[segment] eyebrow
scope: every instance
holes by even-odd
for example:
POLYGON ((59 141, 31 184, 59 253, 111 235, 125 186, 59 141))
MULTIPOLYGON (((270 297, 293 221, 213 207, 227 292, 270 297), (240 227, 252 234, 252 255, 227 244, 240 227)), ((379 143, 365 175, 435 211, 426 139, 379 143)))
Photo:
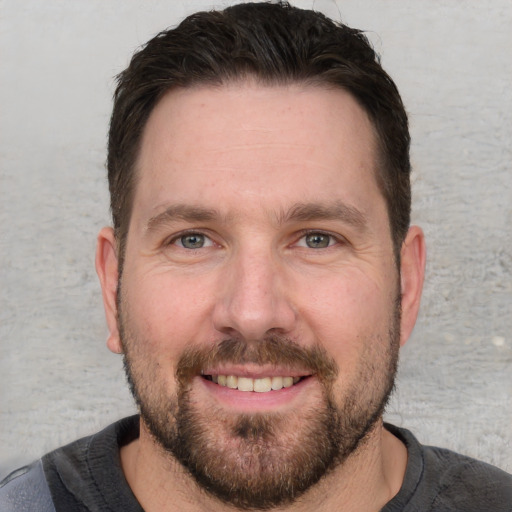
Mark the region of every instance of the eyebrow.
MULTIPOLYGON (((329 203, 296 203, 287 210, 279 212, 276 217, 277 224, 281 225, 292 222, 304 222, 324 220, 334 220, 343 222, 361 230, 367 228, 367 218, 363 212, 352 206, 339 201, 329 203)), ((178 220, 188 222, 207 222, 221 219, 225 224, 232 215, 222 215, 218 210, 203 207, 184 204, 174 204, 168 206, 164 211, 148 220, 146 227, 146 232, 153 232, 162 225, 178 220)))
POLYGON ((178 220, 189 222, 204 222, 211 221, 220 217, 220 215, 218 211, 214 209, 209 209, 202 207, 194 206, 183 204, 169 205, 163 212, 149 219, 146 226, 146 231, 149 232, 155 231, 158 227, 166 223, 178 220))
POLYGON ((339 201, 325 204, 323 203, 298 203, 293 206, 287 211, 280 214, 278 220, 280 224, 288 222, 297 221, 301 222, 323 220, 337 220, 360 229, 365 229, 368 223, 366 215, 358 209, 352 206, 339 201))

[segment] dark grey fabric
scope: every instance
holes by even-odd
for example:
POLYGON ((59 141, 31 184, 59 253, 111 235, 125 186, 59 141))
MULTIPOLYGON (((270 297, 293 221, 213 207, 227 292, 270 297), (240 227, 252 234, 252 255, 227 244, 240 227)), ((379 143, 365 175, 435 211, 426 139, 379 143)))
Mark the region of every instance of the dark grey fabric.
POLYGON ((48 454, 43 457, 43 466, 57 512, 103 512, 107 511, 118 512, 143 512, 124 477, 120 462, 119 448, 137 438, 139 434, 139 425, 138 416, 133 416, 119 421, 94 435, 77 441, 48 454))
POLYGON ((13 472, 0 483, 0 512, 55 512, 49 488, 43 470, 42 462, 39 460, 30 465, 13 472))
MULTIPOLYGON (((139 431, 138 417, 134 416, 120 421, 93 436, 82 439, 48 454, 39 462, 0 484, 0 511, 33 512, 143 512, 124 478, 119 459, 119 447, 138 437, 139 431), (39 494, 32 489, 34 482, 47 499, 39 505, 35 502, 26 501, 39 494), (48 508, 49 492, 55 508, 48 508), (35 506, 22 508, 24 503, 35 506)), ((400 491, 380 512, 512 512, 512 476, 492 466, 444 449, 422 446, 409 431, 386 424, 387 429, 404 442, 408 450, 408 463, 405 478, 400 491)))
POLYGON ((421 445, 409 431, 386 424, 386 428, 405 443, 408 450, 408 461, 405 478, 399 493, 383 508, 382 512, 512 512, 512 475, 490 465, 445 449, 421 445))

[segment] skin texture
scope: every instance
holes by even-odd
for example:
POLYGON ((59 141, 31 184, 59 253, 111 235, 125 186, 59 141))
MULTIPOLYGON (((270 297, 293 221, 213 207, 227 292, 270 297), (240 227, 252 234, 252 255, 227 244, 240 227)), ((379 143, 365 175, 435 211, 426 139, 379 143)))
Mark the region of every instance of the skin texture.
MULTIPOLYGON (((301 448, 318 411, 325 409, 327 395, 338 409, 354 415, 377 410, 383 400, 399 346, 407 340, 417 316, 423 279, 425 252, 422 230, 412 226, 402 247, 400 276, 396 267, 385 202, 375 180, 376 141, 369 119, 351 96, 343 91, 301 86, 267 87, 245 82, 215 88, 196 88, 169 92, 154 110, 145 129, 137 167, 139 177, 128 235, 122 281, 119 287, 116 244, 111 228, 104 228, 98 238, 97 263, 110 333, 108 345, 113 352, 126 352, 139 396, 148 407, 160 411, 172 430, 178 394, 186 389, 192 409, 206 420, 204 429, 230 469, 243 475, 244 444, 232 432, 239 417, 271 417, 276 431, 273 445, 301 448), (199 374, 191 375, 181 388, 175 370, 190 346, 205 352, 227 339, 238 340, 255 353, 263 341, 273 335, 305 349, 320 348, 336 369, 328 384, 306 366, 284 360, 276 363, 217 361, 204 371, 257 377, 267 375, 305 375, 310 377, 286 394, 240 394, 205 382, 199 374), (200 247, 188 248, 186 234, 200 235, 200 247), (320 235, 325 247, 311 246, 311 234, 320 235), (397 317, 396 301, 401 298, 401 318, 397 317)), ((284 501, 276 510, 336 509, 343 504, 347 510, 379 510, 400 488, 407 457, 405 447, 383 428, 379 417, 355 452, 343 458, 296 502, 284 501)), ((145 510, 222 510, 231 508, 199 489, 187 471, 157 443, 146 423, 142 422, 140 439, 121 450, 122 465, 129 483, 145 510)), ((285 455, 277 448, 276 459, 285 455)))

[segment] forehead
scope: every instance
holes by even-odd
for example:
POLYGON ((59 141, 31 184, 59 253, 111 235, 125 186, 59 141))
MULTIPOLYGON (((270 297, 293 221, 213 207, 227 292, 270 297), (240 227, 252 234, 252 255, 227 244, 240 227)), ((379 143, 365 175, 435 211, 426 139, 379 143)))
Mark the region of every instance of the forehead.
POLYGON ((229 202, 234 198, 251 200, 255 197, 286 203, 289 195, 316 202, 327 198, 359 200, 361 195, 378 191, 375 177, 376 141, 372 124, 365 112, 348 92, 338 89, 301 85, 267 86, 246 82, 213 87, 206 86, 174 90, 166 94, 152 112, 144 131, 137 165, 138 181, 134 202, 157 211, 171 201, 201 204, 212 202, 229 202))

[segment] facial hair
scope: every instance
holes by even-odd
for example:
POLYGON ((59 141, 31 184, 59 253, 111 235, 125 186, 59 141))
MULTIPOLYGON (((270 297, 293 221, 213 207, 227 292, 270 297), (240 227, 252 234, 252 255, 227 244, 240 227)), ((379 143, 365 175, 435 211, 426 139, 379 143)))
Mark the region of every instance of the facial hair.
POLYGON ((136 338, 120 308, 119 325, 124 351, 124 366, 131 391, 138 405, 142 420, 158 445, 185 468, 201 488, 222 502, 243 510, 267 510, 294 502, 323 477, 341 464, 359 448, 380 419, 393 388, 398 359, 400 311, 398 305, 390 324, 388 339, 364 340, 366 351, 360 359, 359 377, 344 391, 342 397, 336 396, 334 385, 340 372, 336 364, 321 346, 304 347, 285 337, 273 335, 252 343, 237 338, 227 339, 210 347, 191 347, 182 354, 176 366, 177 393, 171 397, 165 389, 164 383, 158 381, 141 358, 138 349, 146 340, 136 338), (321 394, 314 406, 287 413, 243 413, 230 415, 214 404, 200 408, 194 400, 191 384, 204 368, 211 368, 221 363, 242 364, 250 363, 305 369, 318 380, 321 386, 321 394))

